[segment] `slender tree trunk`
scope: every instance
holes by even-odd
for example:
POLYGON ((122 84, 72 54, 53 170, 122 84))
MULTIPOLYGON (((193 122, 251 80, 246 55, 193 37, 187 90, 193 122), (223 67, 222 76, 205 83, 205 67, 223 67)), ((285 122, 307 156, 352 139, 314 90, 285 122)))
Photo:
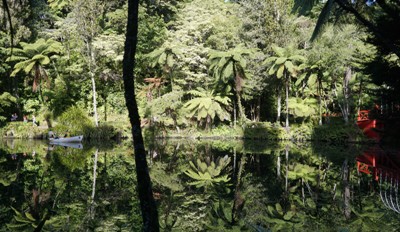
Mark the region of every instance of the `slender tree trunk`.
POLYGON ((104 99, 104 121, 107 122, 107 95, 104 99))
MULTIPOLYGON (((290 129, 289 128, 289 106, 288 108, 289 102, 289 81, 288 77, 287 77, 285 85, 287 86, 285 86, 286 92, 285 90, 286 94, 286 122, 285 127, 286 125, 286 130, 290 129)), ((286 73, 285 75, 287 75, 286 73)))
POLYGON ((95 80, 94 75, 94 74, 92 71, 90 75, 91 75, 92 88, 93 100, 93 104, 94 118, 96 127, 98 127, 98 122, 97 105, 96 88, 95 80))
POLYGON ((343 164, 342 179, 342 180, 344 192, 343 191, 344 210, 344 214, 346 219, 350 219, 351 215, 351 209, 350 196, 351 198, 350 191, 350 183, 349 185, 350 170, 347 159, 346 158, 343 164))
POLYGON ((359 85, 360 85, 359 87, 358 100, 357 115, 361 109, 362 99, 362 90, 363 80, 361 77, 360 81, 359 85))
POLYGON ((94 114, 95 126, 98 127, 98 122, 97 105, 96 88, 95 77, 94 68, 95 62, 94 53, 92 48, 91 41, 87 40, 86 43, 88 51, 89 65, 89 69, 92 85, 93 103, 93 110, 94 114))
POLYGON ((277 170, 277 175, 278 179, 280 179, 281 171, 281 158, 279 155, 277 158, 277 168, 276 172, 277 170))
POLYGON ((146 159, 146 155, 140 124, 140 120, 135 95, 134 78, 135 56, 137 43, 138 25, 138 16, 139 0, 128 0, 128 14, 126 38, 124 51, 123 68, 123 77, 126 103, 132 128, 133 141, 135 153, 135 158, 139 197, 141 208, 143 223, 143 231, 159 231, 159 225, 157 209, 153 195, 150 177, 146 159))
POLYGON ((90 215, 91 219, 94 219, 94 215, 95 207, 94 202, 96 186, 97 173, 97 169, 98 153, 98 148, 95 152, 94 156, 93 171, 93 179, 92 190, 90 206, 90 215))
POLYGON ((348 67, 345 74, 343 85, 343 93, 344 97, 343 106, 343 115, 345 123, 348 124, 349 120, 350 110, 350 105, 349 101, 350 97, 350 87, 349 85, 352 74, 352 71, 350 67, 348 67))
POLYGON ((237 118, 236 111, 236 105, 234 102, 234 107, 233 112, 234 110, 233 114, 234 112, 234 127, 236 127, 237 118))
POLYGON ((241 103, 241 99, 240 94, 239 92, 236 92, 237 98, 237 102, 239 113, 239 117, 241 121, 242 122, 245 118, 243 107, 241 103))
POLYGON ((280 87, 278 87, 277 100, 277 117, 276 122, 280 122, 281 114, 281 92, 280 87))
POLYGON ((285 190, 287 193, 288 189, 288 173, 289 157, 289 148, 287 144, 285 147, 286 166, 286 170, 285 181, 285 190))

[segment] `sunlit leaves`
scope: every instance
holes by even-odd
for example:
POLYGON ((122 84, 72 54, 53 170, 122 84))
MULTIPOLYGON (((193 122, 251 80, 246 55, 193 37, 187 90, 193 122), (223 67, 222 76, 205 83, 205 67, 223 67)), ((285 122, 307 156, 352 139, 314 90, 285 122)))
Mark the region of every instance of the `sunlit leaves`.
POLYGON ((229 110, 230 100, 227 96, 223 96, 216 94, 212 91, 195 91, 195 90, 187 92, 195 97, 184 104, 183 107, 187 109, 189 113, 187 116, 190 118, 195 116, 198 121, 210 119, 208 120, 212 120, 206 123, 210 125, 217 115, 220 121, 229 120, 229 115, 227 109, 229 110))
POLYGON ((20 44, 23 49, 15 49, 13 52, 14 55, 8 58, 7 61, 10 62, 19 61, 14 65, 14 69, 10 76, 14 76, 18 73, 23 70, 27 74, 31 75, 34 79, 32 88, 34 92, 39 84, 42 78, 48 81, 47 74, 44 67, 50 63, 50 58, 55 57, 54 55, 62 53, 63 49, 62 45, 58 42, 50 39, 46 40, 42 39, 38 39, 36 42, 31 44, 22 42, 20 44))

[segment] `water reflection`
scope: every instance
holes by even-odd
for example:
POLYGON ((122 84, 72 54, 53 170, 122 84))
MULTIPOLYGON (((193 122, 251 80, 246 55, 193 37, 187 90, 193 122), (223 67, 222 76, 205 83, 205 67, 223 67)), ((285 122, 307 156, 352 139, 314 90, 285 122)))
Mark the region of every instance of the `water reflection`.
POLYGON ((398 213, 400 213, 399 197, 398 193, 399 189, 400 159, 400 152, 395 150, 385 150, 378 146, 376 146, 368 149, 361 155, 356 158, 357 162, 357 170, 362 173, 366 174, 371 177, 371 184, 378 186, 380 198, 383 204, 388 208, 398 213))
MULTIPOLYGON (((268 143, 264 141, 212 140, 159 140, 147 142, 148 160, 150 165, 154 196, 158 203, 160 224, 163 231, 227 231, 234 230, 263 231, 285 231, 289 230, 308 231, 335 231, 339 230, 354 231, 393 231, 399 229, 398 179, 399 158, 396 152, 350 144, 345 146, 303 143, 268 143)), ((41 226, 49 231, 77 231, 90 230, 119 231, 140 231, 141 219, 136 190, 136 176, 131 144, 83 144, 78 149, 70 146, 50 146, 44 141, 6 140, 0 142, 0 169, 2 174, 0 178, 0 231, 10 231, 27 230, 41 226)))

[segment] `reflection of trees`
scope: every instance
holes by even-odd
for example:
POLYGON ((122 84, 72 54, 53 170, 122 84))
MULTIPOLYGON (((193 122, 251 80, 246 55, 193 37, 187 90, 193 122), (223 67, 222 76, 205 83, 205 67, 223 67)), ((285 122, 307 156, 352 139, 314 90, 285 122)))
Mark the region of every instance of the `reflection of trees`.
MULTIPOLYGON (((257 152, 256 147, 245 149, 241 142, 197 141, 159 142, 155 147, 156 155, 152 160, 150 174, 153 181, 153 195, 157 201, 160 214, 160 225, 163 231, 202 231, 259 230, 284 231, 293 229, 297 231, 328 231, 341 228, 351 231, 389 231, 397 227, 399 216, 384 207, 380 198, 378 181, 374 184, 365 173, 357 173, 351 154, 355 150, 326 146, 321 150, 314 150, 307 144, 280 144, 272 146, 268 149, 264 146, 257 152), (350 193, 349 197, 345 200, 344 195, 347 187, 350 193), (237 161, 235 169, 233 159, 236 150, 237 161), (191 169, 194 178, 184 173, 191 169), (343 171, 348 172, 348 178, 343 179, 343 171), (346 220, 345 209, 349 212, 350 217, 346 220), (211 177, 203 179, 199 177, 208 175, 211 177), (342 165, 347 158, 347 166, 342 165), (342 183, 348 179, 347 186, 342 183), (350 204, 345 208, 346 200, 350 204), (188 160, 192 160, 192 166, 188 160)), ((37 225, 43 220, 46 212, 48 216, 43 228, 52 231, 78 231, 102 229, 108 231, 140 230, 141 221, 139 201, 136 196, 134 169, 135 163, 126 148, 99 149, 97 162, 93 161, 95 148, 84 150, 59 148, 54 149, 45 157, 41 155, 23 157, 22 153, 17 153, 17 159, 13 160, 10 155, 0 156, 0 170, 2 174, 0 185, 0 210, 5 213, 0 219, 0 231, 7 230, 6 223, 18 226, 37 225), (88 213, 91 203, 94 188, 96 213, 94 219, 89 221, 88 213), (14 216, 19 216, 9 205, 14 207, 21 215, 20 221, 24 220, 25 224, 18 222, 14 216), (93 189, 93 170, 96 162, 96 184, 93 189), (38 199, 37 216, 32 211, 35 207, 34 198, 38 199), (29 220, 25 213, 31 214, 35 221, 29 220), (36 192, 34 197, 32 193, 33 188, 36 192)), ((382 191, 395 191, 388 185, 381 185, 382 191)))

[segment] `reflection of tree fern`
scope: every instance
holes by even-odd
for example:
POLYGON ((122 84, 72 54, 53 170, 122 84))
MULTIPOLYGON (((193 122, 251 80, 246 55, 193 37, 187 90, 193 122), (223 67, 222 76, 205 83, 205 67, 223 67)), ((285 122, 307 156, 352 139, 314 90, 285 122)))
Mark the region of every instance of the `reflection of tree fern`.
POLYGON ((205 189, 221 184, 227 184, 230 180, 229 174, 222 174, 223 170, 227 167, 231 160, 227 155, 226 156, 217 158, 216 162, 213 161, 209 162, 209 166, 206 162, 203 162, 198 158, 195 165, 191 160, 190 165, 191 169, 184 171, 185 174, 194 180, 194 181, 188 184, 193 185, 199 188, 205 187, 205 189))
POLYGON ((302 223, 298 223, 304 221, 304 214, 300 213, 301 212, 296 212, 296 209, 294 205, 291 206, 290 209, 285 212, 280 203, 276 203, 275 205, 269 205, 267 206, 268 212, 268 217, 265 218, 265 222, 269 224, 272 229, 273 227, 273 231, 278 231, 295 227, 300 227, 302 223))
POLYGON ((213 207, 210 213, 209 212, 210 223, 206 225, 208 228, 208 230, 215 231, 223 231, 227 230, 232 231, 241 231, 245 228, 245 224, 243 220, 238 220, 233 223, 232 224, 231 218, 232 220, 232 209, 233 205, 232 204, 225 201, 219 201, 218 203, 214 203, 213 207))
POLYGON ((14 219, 11 223, 7 224, 6 223, 7 228, 11 230, 12 231, 41 231, 41 229, 48 218, 48 212, 43 213, 43 216, 39 218, 35 218, 31 213, 27 212, 20 212, 14 208, 12 207, 11 207, 15 213, 14 218, 14 219))

